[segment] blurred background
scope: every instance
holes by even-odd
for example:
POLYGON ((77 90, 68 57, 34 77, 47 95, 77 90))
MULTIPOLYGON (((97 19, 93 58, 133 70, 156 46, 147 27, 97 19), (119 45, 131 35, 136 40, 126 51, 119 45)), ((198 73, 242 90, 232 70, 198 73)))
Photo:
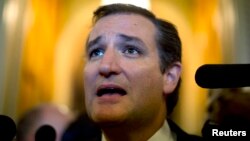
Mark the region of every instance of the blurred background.
MULTIPOLYGON (((8 115, 16 121, 21 114, 33 107, 41 103, 49 102, 64 105, 70 108, 76 115, 84 111, 83 97, 82 70, 84 63, 84 46, 86 38, 91 27, 91 19, 93 11, 99 6, 111 1, 90 0, 0 0, 0 114, 8 115)), ((194 78, 196 69, 203 64, 211 63, 215 64, 222 63, 250 63, 250 26, 250 10, 248 10, 250 4, 250 0, 146 0, 137 0, 138 6, 143 6, 154 12, 159 17, 168 20, 176 25, 182 40, 183 48, 183 63, 184 67, 182 79, 183 80, 179 102, 173 114, 173 119, 187 132, 199 135, 202 127, 206 118, 207 104, 210 98, 208 94, 208 89, 200 88, 195 82, 194 78)))

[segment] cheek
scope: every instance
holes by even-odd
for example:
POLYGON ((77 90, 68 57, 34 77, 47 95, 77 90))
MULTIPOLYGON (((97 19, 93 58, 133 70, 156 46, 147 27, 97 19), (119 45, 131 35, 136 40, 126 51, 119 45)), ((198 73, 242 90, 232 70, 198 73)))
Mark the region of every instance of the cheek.
POLYGON ((136 90, 142 92, 138 92, 143 94, 144 93, 151 92, 155 93, 155 92, 159 93, 163 91, 163 77, 160 71, 161 70, 157 68, 156 65, 154 65, 150 66, 150 64, 147 66, 142 66, 142 65, 139 67, 132 67, 135 69, 130 70, 130 74, 132 75, 129 75, 130 82, 132 83, 131 87, 135 87, 136 90))
POLYGON ((137 112, 140 111, 139 114, 143 114, 145 116, 149 116, 153 114, 160 109, 162 109, 162 106, 165 106, 164 102, 163 91, 163 80, 159 72, 157 72, 155 68, 154 70, 144 68, 143 71, 139 71, 133 74, 137 74, 136 76, 134 75, 133 80, 130 81, 131 83, 130 87, 132 87, 132 93, 131 98, 136 108, 135 109, 137 112), (147 113, 142 112, 147 110, 147 113))
POLYGON ((90 82, 90 77, 89 79, 90 75, 89 72, 86 67, 85 67, 83 71, 83 75, 84 87, 84 91, 86 96, 86 92, 89 87, 89 82, 90 84, 89 80, 90 82))
POLYGON ((87 85, 85 86, 90 86, 92 85, 95 78, 97 72, 97 68, 96 65, 90 64, 86 64, 83 70, 83 74, 84 86, 87 85))
POLYGON ((83 75, 84 87, 84 92, 85 98, 86 100, 84 101, 88 102, 89 99, 91 94, 91 90, 93 89, 95 85, 94 86, 95 82, 94 84, 95 75, 95 71, 94 71, 95 69, 90 65, 86 65, 83 71, 83 75))

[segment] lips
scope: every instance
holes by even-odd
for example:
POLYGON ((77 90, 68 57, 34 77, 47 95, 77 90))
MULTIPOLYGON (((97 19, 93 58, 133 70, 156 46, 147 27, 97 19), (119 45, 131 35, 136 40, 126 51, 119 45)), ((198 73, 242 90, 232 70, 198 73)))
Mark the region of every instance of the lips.
POLYGON ((127 94, 126 90, 123 89, 123 88, 116 86, 102 86, 98 88, 97 92, 97 96, 100 97, 104 95, 111 95, 118 94, 122 96, 127 94))

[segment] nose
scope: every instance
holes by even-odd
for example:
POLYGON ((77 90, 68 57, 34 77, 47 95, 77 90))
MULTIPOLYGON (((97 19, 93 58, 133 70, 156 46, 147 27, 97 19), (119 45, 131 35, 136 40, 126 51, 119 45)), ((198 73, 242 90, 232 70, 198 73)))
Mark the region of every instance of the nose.
POLYGON ((120 67, 118 53, 117 55, 116 51, 110 48, 106 50, 104 55, 101 60, 99 67, 99 74, 105 77, 110 77, 112 75, 116 75, 120 73, 121 72, 121 68, 120 67))

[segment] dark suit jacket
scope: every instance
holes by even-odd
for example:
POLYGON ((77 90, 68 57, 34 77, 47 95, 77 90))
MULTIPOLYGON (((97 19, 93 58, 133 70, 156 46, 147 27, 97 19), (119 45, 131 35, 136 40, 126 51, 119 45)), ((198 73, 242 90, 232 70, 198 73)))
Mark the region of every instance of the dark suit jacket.
MULTIPOLYGON (((100 128, 99 128, 93 123, 89 119, 86 115, 82 115, 68 127, 64 133, 63 138, 62 136, 62 141, 101 141, 102 134, 100 128)), ((177 140, 178 141, 201 141, 202 139, 202 138, 197 136, 188 134, 185 132, 180 128, 172 121, 168 119, 169 120, 167 120, 171 130, 172 131, 176 134, 177 140)))
POLYGON ((202 137, 194 135, 189 134, 182 130, 179 126, 175 124, 172 120, 168 119, 167 121, 168 121, 169 126, 171 130, 171 131, 175 133, 177 138, 177 141, 201 141, 203 140, 202 137))

